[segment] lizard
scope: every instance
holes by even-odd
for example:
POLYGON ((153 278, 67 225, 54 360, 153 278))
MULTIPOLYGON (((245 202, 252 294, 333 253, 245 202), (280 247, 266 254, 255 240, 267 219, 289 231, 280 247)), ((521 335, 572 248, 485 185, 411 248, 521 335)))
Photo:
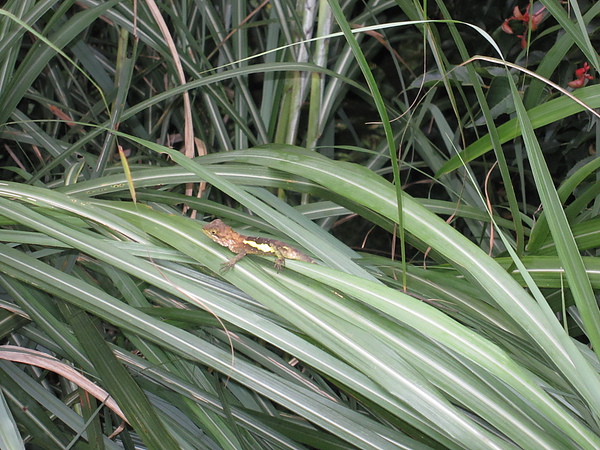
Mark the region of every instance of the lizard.
POLYGON ((272 255, 276 257, 274 265, 278 272, 285 266, 285 258, 290 259, 304 261, 310 263, 314 263, 313 259, 287 244, 279 240, 241 235, 219 219, 216 219, 202 227, 202 231, 211 239, 222 246, 226 247, 237 255, 224 264, 221 273, 230 269, 247 254, 272 255))

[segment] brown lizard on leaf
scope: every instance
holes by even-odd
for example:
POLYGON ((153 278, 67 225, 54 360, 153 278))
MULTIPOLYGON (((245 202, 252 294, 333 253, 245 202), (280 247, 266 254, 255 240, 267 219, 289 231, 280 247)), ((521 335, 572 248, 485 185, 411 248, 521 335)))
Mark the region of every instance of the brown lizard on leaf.
POLYGON ((279 272, 285 265, 285 259, 293 259, 313 263, 314 260, 291 246, 279 240, 241 235, 234 230, 219 219, 215 219, 203 227, 202 230, 209 238, 237 254, 234 258, 223 264, 222 272, 229 270, 240 260, 248 254, 269 255, 275 256, 275 267, 279 272))

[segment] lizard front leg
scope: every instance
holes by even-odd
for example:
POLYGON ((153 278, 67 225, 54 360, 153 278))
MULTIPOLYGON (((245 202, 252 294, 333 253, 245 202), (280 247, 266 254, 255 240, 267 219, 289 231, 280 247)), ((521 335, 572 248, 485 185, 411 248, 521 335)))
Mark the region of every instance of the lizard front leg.
POLYGON ((222 264, 222 267, 220 271, 222 273, 224 273, 231 269, 235 264, 245 256, 248 254, 244 251, 240 251, 236 256, 225 263, 222 264))

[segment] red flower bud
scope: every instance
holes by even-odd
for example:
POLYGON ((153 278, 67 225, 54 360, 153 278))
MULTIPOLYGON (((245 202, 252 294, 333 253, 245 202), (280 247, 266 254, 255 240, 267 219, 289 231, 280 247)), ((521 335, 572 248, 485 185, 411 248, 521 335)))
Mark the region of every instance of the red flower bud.
POLYGON ((575 75, 576 79, 568 83, 568 86, 574 89, 581 88, 586 84, 586 80, 592 80, 594 77, 587 73, 591 68, 586 61, 581 68, 575 70, 575 75))

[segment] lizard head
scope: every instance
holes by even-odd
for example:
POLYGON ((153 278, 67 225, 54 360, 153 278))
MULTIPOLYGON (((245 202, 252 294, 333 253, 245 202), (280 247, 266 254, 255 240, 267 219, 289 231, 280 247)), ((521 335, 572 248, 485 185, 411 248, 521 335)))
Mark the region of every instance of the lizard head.
POLYGON ((227 246, 230 241, 235 238, 237 234, 231 227, 227 225, 219 219, 216 219, 211 222, 205 225, 202 230, 209 238, 223 246, 227 246))

